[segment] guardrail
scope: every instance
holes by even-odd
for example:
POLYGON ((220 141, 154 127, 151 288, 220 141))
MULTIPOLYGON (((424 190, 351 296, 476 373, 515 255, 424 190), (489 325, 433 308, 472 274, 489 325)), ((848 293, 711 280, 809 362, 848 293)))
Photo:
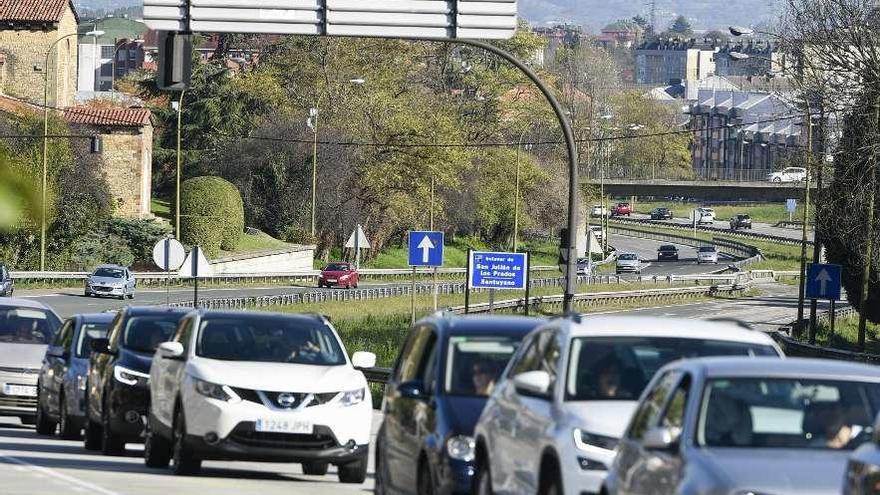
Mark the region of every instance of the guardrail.
MULTIPOLYGON (((703 225, 696 227, 698 231, 713 233, 722 233, 727 236, 732 236, 758 240, 788 245, 800 245, 802 240, 767 234, 763 234, 738 230, 711 227, 703 225)), ((660 226, 665 228, 669 228, 679 230, 693 230, 693 226, 673 222, 644 219, 613 217, 609 222, 660 226)), ((812 241, 808 241, 808 245, 812 245, 812 241)))

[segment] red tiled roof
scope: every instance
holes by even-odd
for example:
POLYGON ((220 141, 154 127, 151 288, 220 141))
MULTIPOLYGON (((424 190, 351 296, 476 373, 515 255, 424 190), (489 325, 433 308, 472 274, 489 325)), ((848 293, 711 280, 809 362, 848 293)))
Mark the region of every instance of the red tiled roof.
POLYGON ((65 10, 69 5, 72 10, 73 6, 69 0, 0 0, 0 22, 45 23, 55 23, 60 21, 64 14, 65 10))
POLYGON ((65 110, 65 119, 72 124, 92 125, 99 126, 143 127, 151 124, 151 113, 148 109, 142 108, 104 108, 82 107, 72 107, 65 110))

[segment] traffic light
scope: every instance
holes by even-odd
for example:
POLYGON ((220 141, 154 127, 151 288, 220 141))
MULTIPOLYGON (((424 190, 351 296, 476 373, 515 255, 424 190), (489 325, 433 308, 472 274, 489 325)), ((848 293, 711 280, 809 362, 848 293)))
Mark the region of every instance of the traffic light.
POLYGON ((164 32, 160 34, 159 45, 158 77, 157 82, 159 89, 171 91, 182 91, 188 89, 190 85, 192 72, 193 40, 193 34, 174 32, 164 32))

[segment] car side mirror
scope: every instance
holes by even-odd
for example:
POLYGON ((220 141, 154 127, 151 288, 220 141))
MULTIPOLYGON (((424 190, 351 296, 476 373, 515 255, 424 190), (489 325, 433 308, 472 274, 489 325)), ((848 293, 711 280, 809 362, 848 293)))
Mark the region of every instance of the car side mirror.
POLYGON ((164 342, 159 345, 158 350, 160 354, 163 358, 175 360, 182 360, 185 350, 183 345, 179 342, 164 342))
POLYGON ((397 386, 398 395, 402 398, 420 400, 426 399, 427 395, 426 388, 424 382, 420 380, 413 380, 411 381, 404 382, 397 386))
POLYGON ((667 451, 673 450, 677 445, 680 434, 679 430, 675 428, 658 427, 654 427, 645 432, 642 442, 644 448, 648 450, 667 451))
POLYGON ((90 340, 90 347, 92 352, 102 354, 111 354, 110 347, 109 339, 105 338, 98 338, 90 340))
POLYGON ((352 365, 355 369, 367 369, 374 368, 376 365, 377 358, 374 353, 366 352, 356 352, 352 355, 351 359, 352 365))
POLYGON ((513 379, 513 384, 518 393, 528 396, 548 397, 551 383, 550 375, 544 371, 531 371, 516 375, 513 379))

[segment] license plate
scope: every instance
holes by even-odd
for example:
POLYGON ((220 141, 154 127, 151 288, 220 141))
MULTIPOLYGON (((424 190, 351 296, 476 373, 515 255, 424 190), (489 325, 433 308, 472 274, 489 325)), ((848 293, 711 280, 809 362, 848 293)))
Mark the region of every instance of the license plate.
POLYGON ((34 386, 17 385, 5 384, 3 389, 5 395, 15 396, 36 397, 37 395, 37 388, 34 386))
POLYGON ((327 282, 331 283, 335 283, 338 281, 335 279, 328 279, 327 282))
POLYGON ((312 434, 314 430, 314 426, 310 421, 287 419, 262 419, 257 420, 255 428, 257 432, 283 433, 300 434, 312 434))

